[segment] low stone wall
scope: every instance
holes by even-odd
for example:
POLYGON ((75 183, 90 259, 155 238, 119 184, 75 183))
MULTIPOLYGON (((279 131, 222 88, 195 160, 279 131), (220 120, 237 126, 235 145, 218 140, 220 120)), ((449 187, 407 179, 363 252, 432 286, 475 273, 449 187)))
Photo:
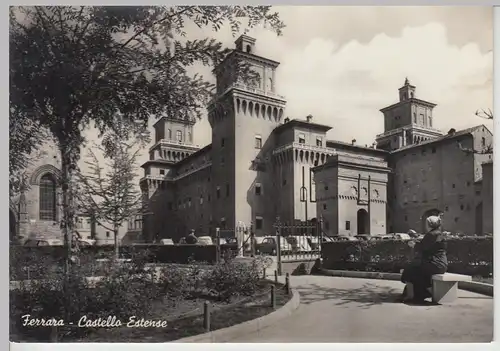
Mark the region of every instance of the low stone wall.
MULTIPOLYGON (((329 276, 338 277, 360 278, 363 279, 377 279, 386 280, 401 281, 401 273, 392 273, 370 272, 350 271, 334 270, 322 269, 318 270, 320 274, 329 276)), ((477 282, 458 282, 458 288, 464 290, 474 292, 480 294, 493 297, 493 285, 477 282)))

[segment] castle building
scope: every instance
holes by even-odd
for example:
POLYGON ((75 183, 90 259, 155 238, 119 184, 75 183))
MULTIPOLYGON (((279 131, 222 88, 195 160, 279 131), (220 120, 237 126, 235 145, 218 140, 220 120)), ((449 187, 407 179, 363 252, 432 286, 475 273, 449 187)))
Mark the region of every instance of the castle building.
MULTIPOLYGON (((326 139, 331 126, 315 123, 312 115, 299 120, 286 117, 286 99, 276 91, 278 62, 254 54, 256 40, 244 34, 236 40, 236 48, 214 70, 216 78, 216 95, 207 107, 212 134, 212 143, 202 148, 194 144, 194 126, 196 121, 190 117, 164 116, 154 124, 155 143, 149 150, 149 160, 143 164, 144 174, 140 181, 144 207, 142 212, 130 219, 124 242, 150 241, 164 238, 179 239, 195 228, 197 235, 214 235, 217 227, 230 236, 239 225, 251 226, 257 236, 274 235, 276 218, 282 222, 313 221, 322 218, 326 235, 384 234, 390 232, 423 231, 426 216, 444 213, 444 229, 469 234, 493 233, 493 178, 491 154, 482 152, 492 144, 492 133, 482 125, 460 131, 452 129, 445 134, 434 128, 434 103, 417 98, 416 89, 407 79, 399 90, 397 102, 381 110, 384 120, 384 132, 376 136, 375 143, 370 147, 326 139), (259 80, 250 82, 242 78, 240 69, 242 61, 258 74, 259 80)), ((37 159, 30 170, 30 188, 10 203, 11 234, 26 238, 37 233, 60 238, 59 217, 61 212, 58 204, 60 163, 54 147, 47 147, 48 152, 37 159)), ((112 233, 82 217, 78 229, 101 243, 110 244, 113 240, 112 233)))
POLYGON ((217 94, 208 106, 208 117, 212 130, 212 143, 201 149, 193 145, 193 120, 179 119, 169 116, 161 118, 155 125, 156 143, 150 148, 150 160, 143 165, 145 175, 140 182, 144 197, 145 209, 143 233, 147 242, 162 237, 180 238, 194 228, 199 235, 214 235, 214 229, 232 230, 240 223, 251 225, 257 235, 273 235, 276 218, 288 222, 323 219, 325 232, 330 235, 383 234, 389 232, 421 231, 426 217, 435 213, 445 213, 446 230, 476 233, 484 230, 483 208, 481 192, 482 166, 492 156, 467 152, 463 149, 479 150, 492 142, 492 133, 483 125, 461 131, 444 134, 433 127, 433 109, 437 104, 416 98, 416 89, 407 78, 399 91, 399 101, 381 110, 384 117, 384 133, 376 136, 376 142, 370 147, 328 140, 325 135, 332 127, 313 122, 313 115, 302 120, 285 118, 286 100, 276 92, 276 71, 280 63, 254 54, 256 40, 243 34, 236 42, 236 49, 216 68, 217 94), (241 61, 250 65, 261 78, 255 85, 245 84, 235 69, 241 61))

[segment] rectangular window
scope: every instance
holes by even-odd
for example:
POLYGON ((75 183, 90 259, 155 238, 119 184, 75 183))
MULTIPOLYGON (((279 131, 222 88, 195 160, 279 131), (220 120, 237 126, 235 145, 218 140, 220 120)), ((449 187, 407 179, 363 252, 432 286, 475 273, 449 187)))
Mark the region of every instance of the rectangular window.
POLYGON ((110 232, 108 231, 106 231, 106 237, 109 238, 110 236, 110 232))
POLYGON ((323 210, 326 210, 327 209, 327 205, 325 204, 323 204, 323 210))
POLYGON ((350 230, 351 229, 350 226, 350 221, 346 221, 345 224, 345 230, 350 230))
POLYGON ((316 203, 316 183, 314 180, 314 173, 311 168, 310 170, 310 174, 309 181, 310 181, 309 192, 310 202, 314 203, 315 201, 316 203))
POLYGON ((255 136, 255 148, 257 149, 261 149, 262 147, 262 137, 260 136, 255 136))
POLYGON ((317 137, 316 140, 316 146, 321 147, 322 147, 323 141, 322 137, 317 137))
POLYGON ((221 138, 221 147, 223 148, 225 145, 225 138, 221 138))
POLYGON ((256 217, 255 223, 255 227, 257 230, 261 230, 263 227, 263 218, 261 217, 256 217))
POLYGON ((220 186, 217 186, 216 193, 217 200, 218 199, 220 199, 220 186))
POLYGON ((282 184, 284 187, 287 183, 286 179, 283 179, 282 184))
POLYGON ((256 183, 255 186, 255 195, 261 195, 262 193, 262 188, 260 183, 256 183))
POLYGON ((305 135, 304 133, 300 133, 298 139, 299 137, 299 141, 298 142, 302 144, 305 144, 305 135))
POLYGON ((220 221, 221 229, 225 229, 226 227, 226 220, 223 216, 220 221))
POLYGON ((222 166, 225 164, 225 160, 224 156, 221 156, 221 161, 220 162, 222 166))
POLYGON ((162 169, 159 171, 160 175, 164 175, 165 174, 165 170, 162 169))

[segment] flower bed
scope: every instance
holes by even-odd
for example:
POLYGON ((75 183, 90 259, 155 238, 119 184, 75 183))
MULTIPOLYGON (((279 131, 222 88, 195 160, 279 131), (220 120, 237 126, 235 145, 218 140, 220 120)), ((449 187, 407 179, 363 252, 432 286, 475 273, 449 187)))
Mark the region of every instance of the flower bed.
MULTIPOLYGON (((68 293, 64 294, 62 274, 57 272, 50 275, 43 282, 37 282, 29 288, 10 291, 11 309, 11 341, 40 342, 54 340, 54 328, 47 326, 23 326, 23 315, 30 314, 32 319, 65 319, 65 326, 57 327, 57 342, 78 341, 124 342, 129 341, 159 342, 169 341, 203 332, 203 302, 208 301, 214 306, 211 325, 214 330, 261 316, 271 312, 269 283, 261 280, 261 262, 256 260, 250 264, 230 262, 203 269, 198 265, 176 266, 165 267, 155 279, 145 268, 140 258, 134 258, 130 264, 110 264, 105 276, 93 286, 88 285, 85 273, 76 267, 72 269, 68 293), (125 326, 131 316, 152 321, 165 321, 167 325, 160 328, 130 328, 125 326), (89 327, 81 328, 77 327, 83 316, 92 321, 112 319, 122 321, 123 325, 118 328, 115 322, 107 329, 102 323, 99 328, 89 327), (72 302, 68 305, 64 303, 68 298, 72 302)), ((277 305, 283 304, 288 298, 277 288, 277 305)))

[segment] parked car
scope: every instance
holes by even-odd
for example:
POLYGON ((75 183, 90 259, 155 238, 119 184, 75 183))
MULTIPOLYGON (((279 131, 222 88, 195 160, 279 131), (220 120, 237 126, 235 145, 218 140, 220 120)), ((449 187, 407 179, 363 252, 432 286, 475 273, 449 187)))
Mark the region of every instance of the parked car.
POLYGON ((409 234, 401 233, 398 233, 394 234, 394 239, 397 240, 411 240, 411 236, 409 234))
POLYGON ((340 235, 335 238, 336 241, 358 241, 358 239, 352 236, 340 235))
POLYGON ((285 237, 288 244, 290 244, 293 253, 307 253, 312 251, 306 236, 288 236, 286 237, 285 237))
POLYGON ((367 234, 358 234, 360 235, 356 235, 355 238, 361 241, 368 241, 372 239, 372 236, 367 234))
MULTIPOLYGON (((268 236, 270 237, 265 237, 260 245, 259 251, 263 254, 273 255, 277 254, 276 250, 277 244, 276 240, 277 240, 275 236, 268 236)), ((281 253, 283 254, 287 254, 292 252, 292 248, 290 244, 284 239, 286 238, 282 238, 280 241, 281 246, 280 244, 281 253)))
POLYGON ((320 238, 318 237, 313 236, 309 236, 308 238, 307 236, 307 240, 309 244, 309 245, 313 251, 319 250, 320 244, 320 238))
POLYGON ((211 237, 209 236, 201 236, 197 238, 199 239, 198 240, 197 245, 214 245, 214 244, 211 237))
POLYGON ((86 247, 95 245, 96 241, 97 240, 91 239, 78 239, 78 244, 83 247, 86 247))
POLYGON ((39 238, 35 238, 33 239, 29 239, 25 241, 24 246, 32 247, 39 246, 63 246, 64 244, 62 240, 56 239, 39 238))
POLYGON ((159 240, 159 244, 164 245, 175 245, 172 239, 168 238, 164 238, 166 239, 161 239, 159 240))

